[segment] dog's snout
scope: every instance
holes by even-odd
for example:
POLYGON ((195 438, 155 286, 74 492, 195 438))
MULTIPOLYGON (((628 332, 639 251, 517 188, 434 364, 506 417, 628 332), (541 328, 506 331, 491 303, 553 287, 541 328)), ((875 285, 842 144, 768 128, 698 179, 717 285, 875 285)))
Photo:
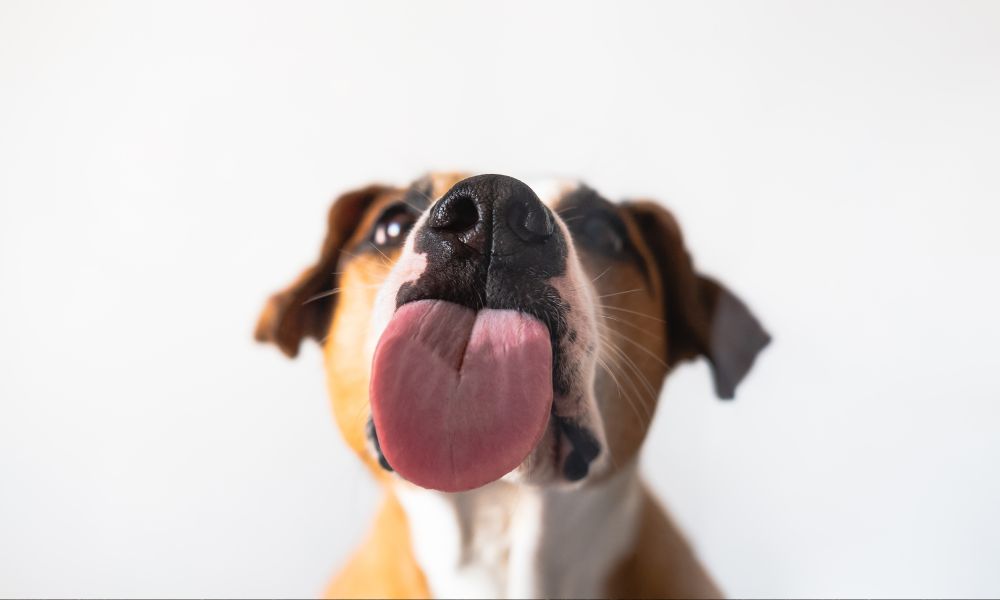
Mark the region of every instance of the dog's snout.
POLYGON ((414 252, 425 257, 422 273, 416 280, 403 283, 397 294, 397 306, 423 299, 444 300, 478 310, 484 308, 515 309, 535 316, 547 324, 552 323, 550 279, 566 272, 568 242, 556 217, 528 185, 516 179, 500 175, 479 175, 459 181, 429 208, 426 221, 412 234, 414 252))
POLYGON ((464 244, 486 254, 509 256, 517 254, 526 246, 535 245, 545 242, 555 231, 554 217, 529 186, 516 179, 501 175, 482 175, 463 180, 457 184, 432 207, 427 224, 428 228, 441 238, 455 237, 464 244))

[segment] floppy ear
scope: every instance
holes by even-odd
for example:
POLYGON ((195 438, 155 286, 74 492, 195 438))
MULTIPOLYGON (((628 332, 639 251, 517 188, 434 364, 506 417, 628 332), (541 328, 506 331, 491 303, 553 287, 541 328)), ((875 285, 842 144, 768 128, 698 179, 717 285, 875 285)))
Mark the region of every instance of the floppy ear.
POLYGON ((704 356, 710 361, 716 393, 719 398, 730 399, 734 397, 736 387, 749 371, 757 355, 771 341, 769 335, 743 302, 717 281, 696 273, 675 219, 667 210, 653 202, 637 201, 624 204, 634 219, 653 257, 662 287, 661 292, 665 305, 668 363, 672 366, 678 362, 704 356))
POLYGON ((307 269, 288 287, 272 296, 267 302, 258 320, 255 335, 257 341, 275 343, 288 357, 296 357, 301 340, 306 337, 321 341, 329 325, 335 304, 335 295, 317 298, 322 293, 336 288, 336 273, 342 247, 351 236, 371 202, 381 193, 390 189, 384 186, 372 185, 367 187, 344 194, 335 201, 329 212, 327 232, 317 262, 307 269))

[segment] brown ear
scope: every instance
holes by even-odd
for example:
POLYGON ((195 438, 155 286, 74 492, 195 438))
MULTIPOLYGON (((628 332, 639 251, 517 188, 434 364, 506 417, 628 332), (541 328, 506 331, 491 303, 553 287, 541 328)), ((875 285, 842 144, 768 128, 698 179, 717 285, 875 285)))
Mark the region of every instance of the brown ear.
POLYGON ((317 297, 336 288, 338 264, 342 248, 351 236, 371 202, 381 193, 390 189, 384 186, 372 185, 367 187, 344 194, 335 201, 329 212, 327 233, 317 262, 307 269, 288 287, 272 296, 267 302, 258 320, 255 335, 257 341, 274 343, 289 357, 296 357, 302 338, 307 337, 320 341, 325 335, 335 306, 335 295, 317 297))
POLYGON ((665 303, 668 363, 672 366, 678 362, 704 356, 710 361, 717 396, 724 399, 733 399, 736 387, 749 371, 757 355, 772 339, 743 302, 717 281, 696 273, 675 219, 667 210, 652 201, 626 202, 625 207, 633 217, 652 255, 662 286, 661 293, 665 303))

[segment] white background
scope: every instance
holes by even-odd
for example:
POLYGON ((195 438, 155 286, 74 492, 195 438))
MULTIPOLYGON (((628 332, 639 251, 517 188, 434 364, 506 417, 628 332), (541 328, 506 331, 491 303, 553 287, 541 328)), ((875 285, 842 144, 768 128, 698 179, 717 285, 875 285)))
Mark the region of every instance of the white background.
POLYGON ((315 596, 362 534, 377 496, 366 472, 346 451, 332 423, 315 345, 294 362, 250 340, 262 300, 309 262, 319 247, 327 204, 336 193, 376 179, 401 184, 434 167, 499 172, 525 178, 547 174, 580 176, 610 197, 642 195, 661 199, 678 214, 697 263, 743 295, 776 337, 732 404, 715 401, 705 364, 687 366, 669 381, 643 462, 646 473, 727 593, 737 596, 995 596, 1000 594, 1000 318, 1000 241, 1000 4, 990 3, 525 4, 513 3, 184 4, 3 2, 0 16, 0 596, 315 596))

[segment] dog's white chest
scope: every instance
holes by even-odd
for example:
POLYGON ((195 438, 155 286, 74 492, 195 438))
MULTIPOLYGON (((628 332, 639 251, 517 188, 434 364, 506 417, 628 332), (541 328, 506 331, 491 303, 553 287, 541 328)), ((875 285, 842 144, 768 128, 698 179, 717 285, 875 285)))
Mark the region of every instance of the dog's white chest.
POLYGON ((458 494, 445 494, 403 485, 398 488, 399 498, 407 514, 415 558, 425 574, 432 596, 439 598, 595 597, 604 594, 604 583, 633 541, 641 502, 640 483, 631 468, 608 481, 595 487, 569 491, 556 491, 498 482, 475 491, 458 494))
POLYGON ((459 494, 445 494, 404 485, 399 488, 399 498, 407 514, 415 556, 427 579, 432 596, 439 598, 498 598, 506 596, 507 571, 510 552, 510 505, 514 491, 501 487, 489 493, 481 491, 459 494))

